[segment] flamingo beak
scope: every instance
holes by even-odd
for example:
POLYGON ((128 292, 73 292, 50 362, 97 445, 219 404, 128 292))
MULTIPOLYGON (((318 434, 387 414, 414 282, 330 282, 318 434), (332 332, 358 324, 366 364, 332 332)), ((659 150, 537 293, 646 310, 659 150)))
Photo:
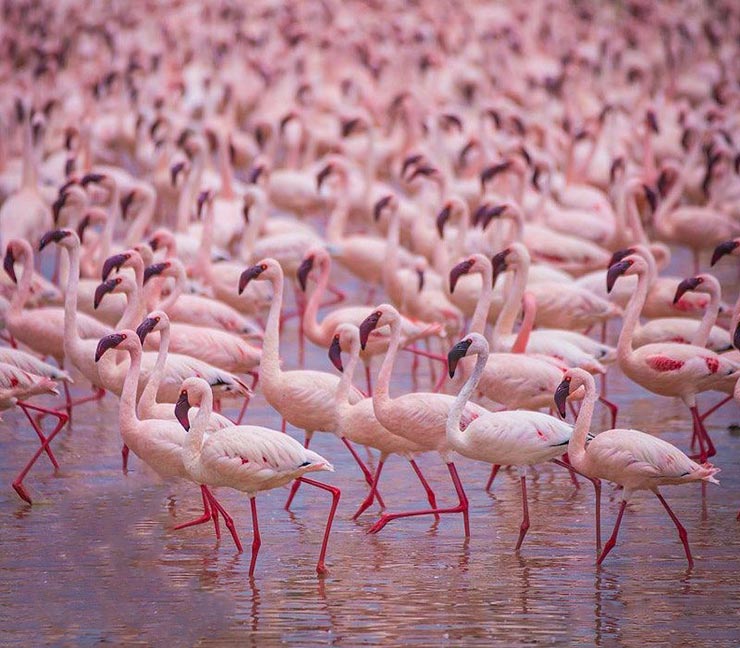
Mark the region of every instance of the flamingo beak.
POLYGON ((153 237, 155 238, 150 239, 148 243, 153 252, 156 252, 159 246, 159 241, 157 237, 153 237))
POLYGON ((120 253, 122 254, 117 254, 110 257, 104 262, 102 272, 102 280, 105 281, 114 269, 118 272, 121 268, 130 257, 129 253, 120 253))
POLYGON ((49 243, 53 242, 57 243, 70 234, 70 232, 65 230, 54 230, 48 232, 42 236, 39 245, 39 251, 42 251, 49 243))
POLYGON ((607 292, 610 293, 618 277, 622 276, 632 264, 632 262, 628 260, 623 260, 610 266, 608 270, 606 283, 607 287, 607 292))
POLYGON ((14 283, 17 284, 18 282, 14 267, 15 257, 12 250, 10 246, 8 246, 4 259, 4 263, 3 265, 6 272, 14 283))
POLYGON ((492 268, 493 272, 492 281, 492 285, 495 286, 498 276, 508 268, 506 258, 511 251, 507 249, 500 252, 492 257, 492 268))
POLYGON ((186 431, 189 431, 190 427, 190 421, 189 423, 188 413, 191 406, 188 399, 187 391, 183 390, 180 395, 175 405, 175 416, 179 422, 186 431))
POLYGON ((150 265, 143 271, 144 273, 143 284, 146 284, 152 277, 160 275, 162 272, 170 266, 170 262, 162 262, 150 265))
POLYGON ((643 184, 643 190, 646 198, 650 206, 652 213, 657 209, 657 203, 658 201, 656 192, 652 188, 647 185, 643 184))
POLYGON ((608 264, 607 265, 608 268, 624 259, 626 257, 635 252, 634 248, 627 248, 621 250, 615 251, 612 255, 608 264))
POLYGON ((101 338, 97 346, 95 356, 95 362, 98 362, 105 352, 110 349, 118 346, 127 337, 124 335, 119 333, 115 333, 101 338))
POLYGON ((125 221, 132 203, 136 196, 135 190, 132 190, 121 199, 121 218, 125 221))
POLYGON ((52 205, 52 209, 54 224, 58 224, 62 208, 64 207, 68 194, 63 192, 52 205))
POLYGON ((185 162, 181 161, 171 166, 170 171, 170 179, 172 187, 176 187, 177 181, 179 175, 185 168, 185 162))
POLYGON ((78 237, 81 243, 84 239, 84 234, 87 228, 91 222, 90 214, 86 214, 81 220, 78 225, 77 232, 78 237))
POLYGON ((422 269, 417 269, 416 271, 418 279, 418 293, 422 292, 425 284, 425 271, 422 269))
POLYGON ((436 227, 439 234, 440 238, 444 238, 444 228, 446 223, 449 219, 451 215, 451 207, 448 203, 438 215, 436 221, 436 227))
POLYGON ((318 193, 320 191, 324 182, 329 175, 331 175, 333 168, 331 164, 327 164, 316 176, 316 189, 318 193))
POLYGON ((263 271, 262 265, 255 265, 246 269, 241 275, 239 280, 238 289, 238 294, 242 294, 249 282, 258 277, 263 271))
POLYGON ((710 266, 713 266, 724 256, 733 252, 740 244, 740 240, 730 240, 722 243, 717 246, 714 251, 712 257, 710 266))
POLYGON ((740 323, 738 323, 735 330, 733 338, 733 343, 736 349, 740 350, 740 323))
POLYGON ((248 177, 248 183, 252 184, 256 184, 258 181, 260 176, 264 171, 264 165, 256 165, 251 171, 248 177))
POLYGON ((454 293, 455 288, 460 276, 467 274, 470 270, 473 264, 470 260, 466 260, 459 263, 450 270, 449 281, 450 293, 454 293))
POLYGON ((148 334, 152 332, 158 323, 158 319, 147 317, 149 318, 144 319, 136 329, 136 333, 140 340, 142 345, 143 345, 148 334))
POLYGON ((554 401, 561 418, 565 418, 566 414, 566 402, 570 392, 570 380, 563 380, 557 388, 554 395, 554 401))
POLYGON ((308 275, 309 275, 313 267, 314 261, 314 256, 312 255, 303 260, 297 272, 297 278, 302 291, 306 293, 308 275))
POLYGON ((381 213, 390 203, 392 199, 392 195, 387 195, 376 202, 373 209, 373 213, 374 221, 377 222, 379 221, 381 213))
POLYGON ((80 184, 84 187, 88 187, 86 186, 91 183, 96 184, 102 182, 105 178, 104 174, 94 173, 88 173, 80 180, 80 184))
POLYGON ((94 295, 94 309, 98 308, 104 296, 109 293, 113 291, 117 283, 115 279, 110 279, 103 282, 97 286, 94 295))
POLYGON ((338 335, 335 335, 333 338, 328 352, 329 358, 332 363, 337 369, 338 371, 343 372, 343 366, 341 358, 341 353, 340 340, 338 335))
POLYGON ((209 200, 210 196, 210 192, 208 190, 200 192, 197 198, 197 215, 200 220, 202 216, 203 205, 209 200))
POLYGON ((361 349, 365 350, 370 333, 376 328, 381 317, 382 313, 376 311, 370 314, 361 324, 359 328, 360 334, 361 349))
POLYGON ((483 230, 485 230, 493 219, 501 216, 505 211, 507 206, 504 204, 491 207, 487 206, 483 213, 479 215, 479 221, 481 225, 483 230))
POLYGON ((677 304, 685 292, 695 290, 696 288, 703 281, 698 277, 691 277, 693 278, 688 278, 681 281, 676 290, 673 300, 673 304, 677 304))
POLYGON ((469 339, 464 339, 460 341, 449 351, 447 360, 448 362, 448 368, 449 376, 452 380, 454 376, 458 362, 467 355, 467 353, 473 341, 469 339))

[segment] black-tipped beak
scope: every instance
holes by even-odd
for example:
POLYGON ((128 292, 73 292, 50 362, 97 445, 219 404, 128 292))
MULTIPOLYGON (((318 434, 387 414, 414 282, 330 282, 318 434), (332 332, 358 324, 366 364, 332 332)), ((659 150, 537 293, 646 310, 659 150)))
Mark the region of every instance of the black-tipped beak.
POLYGON ((175 405, 175 415, 178 421, 187 432, 190 428, 190 423, 188 417, 188 413, 191 406, 190 405, 187 392, 183 390, 180 395, 175 405))
POLYGON ((449 376, 452 380, 454 376, 458 362, 467 355, 467 353, 473 341, 469 339, 463 339, 456 344, 448 353, 448 366, 449 376))
POLYGON ((158 238, 154 237, 155 238, 150 239, 148 243, 153 252, 156 252, 159 246, 159 243, 158 238))
POLYGON ((374 206, 373 211, 374 220, 375 222, 379 221, 380 216, 382 212, 390 203, 393 197, 392 195, 387 195, 377 201, 374 206))
POLYGON ((650 187, 644 184, 643 185, 643 191, 653 213, 657 208, 657 195, 655 191, 650 187))
POLYGON ((63 192, 55 201, 52 206, 52 213, 55 226, 58 222, 60 217, 61 211, 65 205, 68 194, 63 192))
POLYGON ((316 177, 316 189, 319 193, 324 182, 329 175, 333 172, 333 168, 331 164, 327 164, 325 167, 320 170, 316 177))
POLYGON ((143 284, 146 284, 152 277, 160 275, 162 272, 170 266, 170 262, 160 262, 147 266, 144 271, 143 284))
POLYGON ((184 161, 181 161, 171 166, 170 171, 170 179, 172 187, 176 187, 179 174, 184 170, 186 165, 184 161))
POLYGON ((479 218, 480 225, 484 231, 493 219, 501 216, 506 211, 507 205, 504 204, 491 207, 487 206, 479 218))
POLYGON ((736 349, 740 351, 740 321, 736 327, 733 338, 733 343, 736 349))
POLYGON ((3 265, 6 272, 14 283, 17 284, 18 282, 14 267, 15 257, 10 247, 8 247, 4 259, 3 265))
POLYGON ((202 212, 204 204, 210 199, 211 193, 207 190, 200 192, 197 198, 197 215, 199 219, 202 217, 202 212))
POLYGON ((338 335, 335 335, 333 338, 329 348, 328 356, 333 365, 337 368, 338 371, 343 372, 343 366, 341 358, 341 353, 340 340, 338 335))
POLYGON ((246 269, 241 275, 239 280, 238 289, 238 294, 242 294, 249 282, 259 276, 265 269, 260 265, 255 265, 246 269))
POLYGON ((691 277, 693 278, 688 278, 681 281, 676 290, 673 300, 673 304, 677 304, 678 302, 684 294, 689 291, 695 290, 696 288, 703 281, 698 277, 691 277))
POLYGON ((103 298, 107 294, 113 291, 117 283, 115 279, 110 279, 103 282, 97 286, 94 295, 94 300, 93 304, 95 309, 97 309, 103 298))
POLYGON ((122 254, 117 254, 110 257, 104 262, 102 270, 102 279, 103 281, 107 280, 109 276, 114 269, 118 271, 128 259, 130 255, 127 253, 120 253, 122 254))
POLYGON ((625 273, 628 268, 632 265, 632 262, 628 260, 622 260, 610 266, 607 272, 606 284, 608 294, 612 291, 614 285, 617 279, 625 273))
POLYGON ((506 259, 511 250, 507 249, 493 256, 491 261, 492 265, 492 285, 495 286, 498 276, 503 272, 507 270, 507 264, 506 259))
POLYGON ((446 223, 449 219, 451 215, 451 207, 448 203, 440 212, 437 217, 436 221, 436 225, 440 238, 444 238, 444 228, 446 223))
POLYGON ((256 165, 250 172, 248 176, 248 184, 256 184, 258 181, 261 175, 264 171, 264 165, 256 165))
POLYGON ((77 228, 77 234, 81 243, 84 239, 84 234, 91 221, 89 214, 86 214, 81 220, 77 228))
POLYGON ((135 190, 132 190, 121 199, 121 216, 122 220, 126 220, 129 210, 136 196, 135 190))
POLYGON ((115 333, 101 338, 97 346, 95 356, 95 362, 98 362, 105 352, 110 349, 118 346, 126 337, 124 334, 115 333))
POLYGON ((615 264, 627 257, 635 252, 634 248, 628 248, 620 250, 614 252, 611 257, 607 267, 610 267, 615 264))
POLYGON ((481 172, 480 177, 481 188, 485 190, 486 183, 498 175, 508 170, 511 164, 508 160, 488 167, 481 172))
POLYGON ((370 334, 377 326, 381 316, 381 312, 373 312, 362 322, 359 328, 360 334, 361 349, 365 350, 368 339, 370 334))
POLYGON ((137 335, 143 345, 148 334, 152 332, 152 331, 158 323, 157 319, 148 317, 142 321, 136 330, 137 335))
POLYGON ((69 231, 61 230, 54 230, 48 232, 42 236, 40 240, 39 247, 39 251, 42 251, 48 244, 52 242, 57 243, 67 236, 69 235, 69 231))
POLYGON ((570 380, 563 380, 556 389, 554 396, 554 401, 561 418, 565 418, 566 414, 566 405, 567 399, 570 393, 570 380))
POLYGON ((711 266, 715 265, 719 259, 726 255, 730 254, 740 245, 740 241, 736 240, 730 240, 722 243, 717 246, 714 251, 712 257, 711 262, 711 266))
POLYGON ((648 110, 646 113, 646 122, 652 132, 656 134, 660 134, 660 131, 656 114, 653 110, 648 110))
POLYGON ((98 184, 103 181, 106 177, 102 174, 96 173, 89 173, 84 176, 80 181, 80 183, 83 187, 87 187, 87 185, 92 183, 94 184, 98 184))
POLYGON ((303 260, 297 272, 297 278, 302 291, 305 292, 307 287, 307 282, 308 276, 313 268, 314 260, 314 256, 312 255, 303 260))
POLYGON ((450 293, 454 293, 455 288, 460 276, 467 274, 471 269, 473 264, 472 260, 466 260, 457 264, 450 270, 449 281, 450 293))

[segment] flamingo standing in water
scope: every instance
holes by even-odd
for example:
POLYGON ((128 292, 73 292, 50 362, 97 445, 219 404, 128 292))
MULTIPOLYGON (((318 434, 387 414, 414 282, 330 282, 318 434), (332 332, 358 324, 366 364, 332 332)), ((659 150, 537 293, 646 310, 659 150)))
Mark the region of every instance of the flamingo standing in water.
POLYGON ((333 471, 333 466, 321 456, 303 446, 288 435, 269 428, 257 426, 233 426, 214 431, 205 439, 204 434, 210 420, 213 396, 209 385, 200 378, 189 378, 183 382, 179 399, 175 406, 176 416, 187 432, 182 450, 183 462, 191 478, 199 484, 211 486, 227 486, 246 493, 250 500, 253 529, 253 539, 249 575, 253 576, 261 543, 255 497, 259 492, 276 488, 297 480, 332 493, 332 502, 317 566, 317 573, 326 574, 325 557, 333 520, 341 494, 339 489, 305 477, 306 472, 333 471), (188 412, 191 406, 200 406, 200 411, 190 424, 188 412))
MULTIPOLYGON (((391 399, 389 392, 390 380, 400 344, 401 318, 397 310, 389 304, 381 304, 360 325, 361 346, 365 346, 372 331, 377 327, 388 325, 391 331, 390 345, 379 371, 377 383, 372 399, 376 418, 390 432, 414 442, 428 451, 437 450, 447 466, 458 498, 458 504, 448 508, 435 508, 398 513, 383 514, 368 532, 376 533, 392 520, 412 516, 462 513, 466 538, 470 535, 468 512, 468 501, 452 457, 453 450, 446 437, 446 421, 455 399, 446 394, 414 392, 391 399)), ((462 415, 466 424, 488 412, 484 408, 468 402, 462 415)))
MULTIPOLYGON (((459 360, 469 355, 476 355, 477 359, 472 373, 461 389, 449 413, 446 426, 447 440, 451 447, 462 456, 492 464, 518 466, 520 471, 523 517, 515 550, 519 550, 530 525, 526 489, 526 467, 550 461, 571 470, 570 466, 556 458, 562 454, 572 435, 572 427, 549 415, 539 412, 519 411, 488 412, 476 418, 462 429, 460 425, 463 411, 485 370, 489 357, 489 345, 485 338, 477 333, 471 333, 455 345, 448 354, 449 375, 453 378, 459 360)), ((596 529, 597 547, 600 546, 600 482, 588 476, 594 485, 596 494, 596 529)))
POLYGON ((684 548, 689 567, 694 567, 686 531, 660 492, 658 486, 703 481, 718 483, 714 476, 720 470, 708 464, 701 465, 693 461, 676 447, 658 438, 634 429, 612 429, 602 432, 588 440, 592 417, 597 396, 593 377, 582 369, 575 368, 567 371, 555 394, 555 399, 561 416, 565 416, 565 405, 567 397, 581 386, 585 387, 585 394, 568 447, 568 454, 572 465, 584 474, 594 478, 605 479, 623 486, 622 500, 612 535, 605 544, 596 564, 601 564, 616 543, 618 532, 626 506, 635 491, 648 490, 655 494, 668 513, 675 525, 684 548))
MULTIPOLYGON (((125 330, 103 337, 98 344, 95 355, 96 363, 110 350, 117 349, 127 352, 130 358, 129 368, 124 381, 119 408, 119 424, 122 439, 126 447, 130 449, 163 479, 181 478, 189 479, 183 460, 182 448, 185 441, 185 434, 179 422, 157 419, 139 420, 136 409, 137 389, 140 377, 142 353, 140 339, 133 330, 125 330)), ((176 530, 208 522, 212 517, 218 538, 217 513, 221 513, 239 552, 243 550, 232 519, 206 486, 200 484, 204 510, 203 515, 196 519, 176 526, 176 530)))

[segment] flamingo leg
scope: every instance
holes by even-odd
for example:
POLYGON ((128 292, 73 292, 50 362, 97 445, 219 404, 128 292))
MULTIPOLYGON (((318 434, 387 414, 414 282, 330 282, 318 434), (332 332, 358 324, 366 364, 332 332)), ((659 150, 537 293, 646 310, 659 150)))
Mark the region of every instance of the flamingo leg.
POLYGON ((68 384, 63 381, 63 386, 65 393, 65 400, 64 407, 67 411, 68 416, 71 418, 73 408, 88 402, 101 400, 105 395, 105 390, 99 387, 95 387, 92 395, 76 399, 72 399, 68 384))
POLYGON ((611 417, 611 428, 615 428, 616 424, 618 412, 618 406, 614 403, 603 396, 599 396, 598 400, 609 410, 611 417))
POLYGON ((612 534, 605 544, 603 549, 597 561, 597 565, 601 565, 606 557, 616 544, 616 542, 623 515, 627 504, 627 500, 623 499, 621 504, 612 534))
MULTIPOLYGON (((301 480, 297 478, 293 483, 287 500, 284 506, 285 510, 290 510, 290 506, 300 486, 301 480)), ((304 447, 307 448, 309 447, 313 432, 306 431, 305 436, 304 447)))
POLYGON ((61 421, 63 416, 65 421, 67 420, 66 415, 59 412, 38 407, 25 402, 18 401, 18 405, 21 409, 23 411, 40 440, 43 448, 52 464, 55 469, 59 469, 59 465, 51 449, 48 444, 48 440, 42 431, 39 424, 31 415, 29 410, 42 411, 47 413, 51 413, 61 421))
POLYGON ((490 492, 490 489, 497 474, 501 467, 499 464, 492 465, 490 474, 485 487, 485 492, 490 492))
POLYGON ((689 545, 687 532, 660 492, 656 490, 655 493, 661 503, 668 513, 677 529, 680 538, 684 548, 689 567, 689 568, 693 568, 693 559, 689 545))
POLYGON ((346 299, 346 293, 338 287, 328 284, 326 289, 333 295, 332 299, 321 305, 321 307, 328 307, 336 305, 343 303, 346 299))
POLYGON ((128 446, 124 443, 121 450, 122 460, 122 472, 127 475, 128 469, 128 460, 130 452, 128 446))
POLYGON ((519 551, 530 525, 527 497, 526 482, 526 477, 523 473, 520 478, 521 488, 523 518, 520 527, 519 537, 514 551, 519 551))
POLYGON ((238 553, 242 553, 243 549, 233 520, 213 494, 208 489, 208 497, 211 504, 223 518, 226 525, 231 535, 236 547, 238 553))
POLYGON ((463 513, 463 518, 466 538, 470 536, 470 532, 468 510, 469 506, 467 497, 461 483, 455 466, 452 461, 447 464, 459 501, 457 506, 446 508, 435 508, 398 513, 386 514, 382 515, 379 519, 368 531, 368 533, 377 533, 384 528, 387 523, 396 519, 426 515, 433 515, 463 513))
MULTIPOLYGON (((241 410, 236 420, 236 425, 241 425, 244 416, 252 398, 248 395, 244 397, 244 398, 241 410)), ((252 383, 250 389, 254 392, 259 380, 259 373, 252 371, 254 372, 248 372, 252 377, 252 383)))
POLYGON ((372 505, 377 493, 377 486, 384 463, 384 461, 380 460, 372 483, 370 492, 351 518, 355 520, 368 508, 372 505))
POLYGON ((698 412, 696 405, 690 407, 692 417, 694 434, 695 434, 699 444, 699 454, 698 459, 700 463, 705 463, 708 457, 716 455, 716 450, 709 436, 698 412))
POLYGON ((701 423, 708 417, 727 403, 733 399, 733 395, 729 395, 724 398, 716 404, 710 408, 704 413, 699 416, 701 423))
MULTIPOLYGON (((212 518, 217 521, 217 516, 215 508, 212 510, 209 504, 209 493, 207 488, 205 485, 201 485, 200 487, 204 510, 202 515, 192 520, 175 526, 173 529, 178 530, 202 524, 209 522, 212 518)), ((220 538, 220 530, 219 530, 216 521, 216 534, 217 538, 220 538)))
MULTIPOLYGON (((50 434, 48 435, 22 470, 16 477, 12 483, 13 488, 21 498, 29 504, 33 504, 30 496, 22 483, 23 480, 40 456, 43 451, 44 453, 51 442, 69 420, 65 413, 57 412, 55 414, 59 419, 57 424, 50 434)), ((37 406, 30 406, 32 409, 37 406)), ((26 403, 25 407, 29 407, 26 403)))
MULTIPOLYGON (((437 504, 435 494, 428 483, 421 470, 414 459, 410 459, 409 462, 414 470, 426 493, 429 504, 432 509, 437 509, 437 504)), ((440 519, 439 514, 435 512, 434 516, 436 521, 440 519)))
POLYGON ((316 568, 318 574, 323 574, 327 573, 325 562, 327 548, 333 522, 341 495, 340 489, 302 476, 298 481, 301 481, 320 489, 330 492, 332 495, 332 505, 327 520, 322 546, 316 568))
POLYGON ((365 373, 367 389, 367 396, 372 399, 372 389, 371 370, 368 362, 365 366, 365 373))
POLYGON ((371 487, 371 494, 373 494, 373 498, 377 498, 378 502, 382 509, 386 507, 376 487, 377 483, 373 475, 359 456, 352 444, 346 437, 342 437, 341 439, 362 471, 367 484, 371 487))
POLYGON ((553 458, 552 462, 568 470, 572 475, 576 474, 580 475, 591 482, 594 486, 595 498, 595 515, 596 537, 596 546, 598 555, 601 551, 601 517, 600 513, 601 505, 601 480, 598 478, 592 478, 579 471, 568 462, 563 461, 553 458))
POLYGON ((250 497, 253 532, 252 552, 251 554, 249 574, 250 578, 254 576, 255 567, 258 553, 261 546, 261 538, 259 530, 258 518, 255 497, 250 497))
POLYGON ((567 451, 566 453, 562 455, 562 463, 566 465, 569 469, 569 474, 572 482, 575 488, 579 490, 580 486, 576 477, 576 472, 570 469, 570 462, 567 451))

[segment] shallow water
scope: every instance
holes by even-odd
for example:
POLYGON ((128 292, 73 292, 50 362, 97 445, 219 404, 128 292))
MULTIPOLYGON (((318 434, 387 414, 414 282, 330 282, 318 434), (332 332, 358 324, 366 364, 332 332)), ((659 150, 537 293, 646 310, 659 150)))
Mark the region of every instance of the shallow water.
MULTIPOLYGON (((593 491, 587 482, 576 491, 565 471, 550 465, 529 473, 528 492, 532 525, 519 556, 513 552, 522 513, 517 472, 501 471, 489 496, 483 490, 489 467, 462 459, 457 463, 470 500, 472 537, 464 543, 461 516, 444 516, 437 525, 427 518, 391 522, 377 537, 365 533, 378 514, 373 507, 356 523, 349 519, 367 491, 356 467, 336 437, 317 433, 311 446, 334 462, 336 472, 318 477, 343 489, 329 549, 329 575, 317 578, 315 565, 330 500, 327 493, 303 486, 290 514, 282 509, 288 490, 273 491, 257 498, 263 542, 253 582, 248 577, 251 531, 247 498, 222 488, 218 497, 235 518, 247 553, 238 555, 227 533, 217 542, 209 525, 173 532, 172 526, 200 514, 199 491, 187 483, 162 483, 133 456, 129 475, 121 475, 116 399, 108 395, 102 403, 84 405, 76 412, 72 428, 59 436, 53 448, 63 468, 55 476, 43 456, 25 480, 35 504, 27 507, 8 485, 36 444, 26 422, 15 412, 5 412, 0 428, 0 574, 0 645, 90 645, 102 643, 180 646, 241 645, 503 645, 738 645, 739 598, 737 585, 740 437, 727 426, 740 422, 738 406, 731 403, 706 422, 718 449, 721 486, 708 486, 704 500, 701 485, 664 488, 665 496, 687 528, 696 566, 689 573, 676 531, 655 497, 642 493, 628 508, 617 546, 600 569, 594 565, 593 491)), ((621 407, 619 424, 652 432, 686 450, 691 424, 681 403, 648 395, 611 369, 609 392, 621 407)), ((400 458, 391 458, 384 471, 380 489, 391 511, 425 506, 425 497, 409 466, 400 458)), ((425 455, 419 462, 442 503, 454 503, 454 493, 445 467, 437 456, 425 455)), ((280 420, 258 394, 250 405, 249 420, 279 428, 280 420)), ((610 533, 619 502, 619 492, 605 484, 603 535, 610 533)), ((309 347, 307 366, 330 369, 324 351, 309 347)), ((409 357, 403 357, 402 372, 393 382, 398 391, 409 387, 409 357)), ((607 427, 607 418, 599 409, 595 426, 607 427)), ((287 344, 283 349, 291 366, 295 348, 287 344)), ((704 395, 702 404, 715 402, 717 395, 704 395)), ((733 271, 719 271, 732 284, 733 271)))

